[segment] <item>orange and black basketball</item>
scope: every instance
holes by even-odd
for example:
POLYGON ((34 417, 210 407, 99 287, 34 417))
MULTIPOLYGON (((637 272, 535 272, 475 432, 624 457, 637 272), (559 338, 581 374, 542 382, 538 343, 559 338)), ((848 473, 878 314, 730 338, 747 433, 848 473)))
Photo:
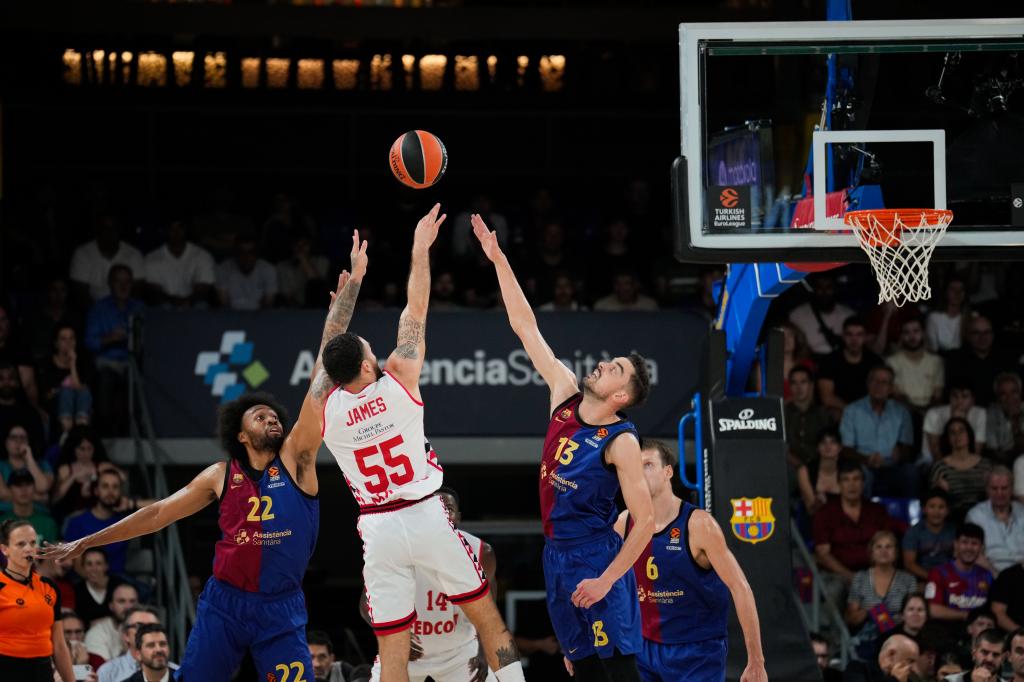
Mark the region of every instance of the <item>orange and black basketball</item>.
POLYGON ((426 131, 414 130, 403 134, 392 145, 389 156, 389 165, 396 178, 405 185, 417 189, 427 188, 438 182, 445 172, 447 164, 447 153, 444 145, 438 137, 426 131))

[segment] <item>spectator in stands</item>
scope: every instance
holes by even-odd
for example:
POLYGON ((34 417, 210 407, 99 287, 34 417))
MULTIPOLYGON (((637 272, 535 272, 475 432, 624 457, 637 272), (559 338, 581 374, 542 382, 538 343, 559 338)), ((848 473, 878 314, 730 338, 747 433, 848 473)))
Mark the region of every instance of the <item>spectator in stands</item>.
POLYGON ((68 325, 75 329, 83 329, 84 321, 78 311, 69 305, 69 288, 67 279, 62 275, 49 277, 44 298, 40 304, 35 305, 29 313, 27 325, 27 336, 33 358, 38 362, 49 355, 58 325, 68 325))
POLYGON ((44 424, 38 410, 28 403, 20 389, 18 374, 15 366, 9 363, 5 364, 0 363, 0 434, 7 434, 13 425, 21 425, 29 434, 29 443, 40 444, 44 443, 44 424))
POLYGON ((896 635, 887 639, 882 646, 877 658, 866 662, 854 661, 849 664, 842 678, 844 682, 908 682, 910 675, 915 669, 919 652, 918 644, 912 639, 903 635, 896 635))
POLYGON ((29 470, 22 468, 13 470, 7 477, 7 484, 11 497, 11 511, 0 515, 0 523, 10 519, 27 521, 35 529, 39 542, 56 543, 59 539, 56 523, 51 515, 45 511, 45 507, 35 505, 36 482, 34 476, 29 470))
POLYGON ((575 280, 576 276, 573 266, 573 257, 567 248, 565 242, 565 231, 562 224, 556 220, 548 220, 543 225, 540 233, 539 248, 537 252, 526 256, 524 265, 528 274, 525 283, 526 293, 531 300, 535 301, 540 293, 551 291, 555 274, 567 270, 575 280))
POLYGON ((897 538, 891 531, 883 530, 875 533, 868 544, 871 567, 856 573, 852 580, 844 617, 846 622, 856 633, 853 641, 859 656, 868 660, 877 650, 877 638, 898 626, 897 619, 904 601, 916 588, 916 581, 912 575, 896 568, 897 552, 897 538))
POLYGON ((966 289, 963 281, 957 277, 952 277, 946 283, 942 307, 936 309, 929 313, 926 319, 926 342, 929 350, 942 354, 957 350, 962 346, 963 331, 970 316, 970 310, 966 298, 966 289))
MULTIPOLYGON (((141 669, 137 657, 136 635, 139 626, 159 623, 157 611, 151 607, 143 605, 133 607, 127 610, 119 628, 124 651, 121 655, 107 661, 97 668, 98 682, 121 682, 141 669)), ((177 665, 171 664, 171 669, 176 669, 177 665)))
POLYGON ((102 431, 113 434, 127 433, 127 386, 130 343, 134 319, 143 313, 143 304, 132 297, 133 277, 132 271, 126 266, 114 264, 109 270, 109 295, 97 301, 89 311, 86 327, 86 345, 94 355, 98 374, 96 390, 95 417, 102 431))
POLYGON ((797 486, 801 499, 807 512, 813 515, 831 499, 838 498, 841 490, 838 477, 839 466, 842 447, 838 431, 832 426, 828 426, 819 432, 815 456, 808 465, 801 464, 796 472, 797 486))
POLYGON ((931 407, 926 413, 923 422, 922 454, 921 465, 931 465, 941 457, 940 440, 950 418, 959 417, 967 420, 975 435, 975 453, 981 455, 984 447, 987 427, 986 411, 974 404, 973 389, 969 381, 958 377, 948 381, 948 404, 931 407))
MULTIPOLYGON (((122 493, 122 477, 118 471, 109 469, 97 469, 97 479, 93 482, 93 495, 95 502, 91 507, 75 515, 68 517, 64 533, 64 540, 69 542, 89 535, 112 525, 137 509, 145 506, 151 501, 125 498, 122 493)), ((124 571, 125 557, 127 542, 118 542, 105 545, 106 554, 109 560, 111 573, 119 574, 124 571)))
POLYGON ((184 220, 176 218, 168 222, 166 243, 146 255, 145 268, 149 299, 155 305, 178 309, 207 305, 211 302, 215 283, 215 265, 212 255, 203 248, 187 239, 187 227, 184 220))
POLYGON ((15 424, 5 434, 4 458, 0 460, 0 477, 6 482, 14 471, 26 470, 31 476, 34 482, 34 499, 44 503, 48 501, 53 481, 53 473, 48 463, 35 457, 32 444, 29 439, 29 433, 25 427, 15 424))
POLYGON ((872 368, 882 364, 882 359, 865 347, 865 327, 862 318, 851 316, 842 323, 841 349, 819 361, 818 392, 821 403, 832 411, 833 416, 836 420, 840 419, 846 406, 865 395, 868 375, 872 368))
POLYGON ((952 417, 947 422, 942 435, 939 448, 942 458, 933 465, 930 474, 931 485, 945 490, 949 497, 951 516, 958 523, 969 510, 985 496, 986 482, 993 468, 992 461, 977 455, 974 439, 974 430, 966 419, 959 417, 952 417))
POLYGON ((313 670, 315 682, 362 682, 369 679, 370 673, 370 667, 366 665, 354 666, 345 662, 336 660, 332 640, 326 632, 316 630, 312 630, 307 633, 307 640, 313 664, 313 670))
POLYGON ((934 679, 940 682, 947 680, 949 676, 956 675, 963 672, 964 668, 960 656, 957 652, 948 651, 941 654, 937 662, 937 666, 934 679))
POLYGON ((918 592, 912 592, 903 598, 897 618, 899 625, 891 631, 891 635, 902 634, 917 639, 927 625, 929 616, 928 603, 923 594, 918 592))
MULTIPOLYGON (((840 337, 844 334, 844 320, 855 314, 853 310, 842 304, 836 303, 835 296, 835 278, 830 272, 815 273, 807 278, 813 289, 811 300, 798 306, 792 310, 789 316, 790 321, 802 331, 812 352, 821 359, 841 349, 840 337)), ((863 346, 863 323, 861 323, 861 346, 863 346)))
POLYGON ((964 523, 957 529, 954 545, 954 559, 931 570, 924 593, 931 605, 931 617, 936 620, 957 624, 966 620, 970 611, 985 604, 993 581, 992 573, 977 563, 985 546, 985 537, 983 529, 972 523, 964 523))
POLYGON ((831 661, 830 644, 826 638, 815 632, 810 633, 810 639, 812 647, 818 667, 822 675, 823 682, 841 682, 842 678, 842 673, 830 666, 831 661))
POLYGON ((555 274, 552 291, 550 293, 551 298, 548 302, 539 306, 537 310, 543 312, 575 312, 587 309, 580 304, 576 296, 575 285, 570 275, 565 270, 555 274))
POLYGON ((168 682, 171 676, 169 671, 174 667, 169 663, 170 652, 166 629, 163 625, 157 623, 140 625, 136 630, 135 652, 140 668, 136 673, 121 682, 168 682))
MULTIPOLYGON (((89 654, 84 641, 86 630, 85 624, 80 617, 73 613, 65 610, 65 614, 62 620, 62 625, 66 642, 69 648, 73 665, 84 665, 89 663, 89 654)), ((62 595, 62 608, 66 606, 63 601, 63 592, 62 595)))
POLYGON ((888 301, 877 305, 869 310, 864 316, 866 328, 867 347, 878 356, 885 356, 896 350, 900 337, 903 323, 909 319, 920 319, 920 312, 912 306, 898 307, 892 302, 888 301))
POLYGON ((110 600, 107 605, 110 615, 93 622, 86 634, 86 645, 90 654, 101 658, 104 662, 112 660, 122 654, 125 650, 119 630, 129 610, 137 606, 138 602, 138 594, 135 587, 127 583, 123 583, 114 588, 110 600))
MULTIPOLYGON (((1016 457, 1024 451, 1024 409, 1022 409, 1022 385, 1021 378, 1013 372, 1003 372, 996 376, 994 383, 996 398, 988 408, 986 416, 986 444, 992 450, 996 457, 1005 463, 1013 462, 1016 470, 1016 457)), ((1018 485, 1024 485, 1024 476, 1017 476, 1018 485)), ((1024 497, 1024 487, 1019 491, 1015 491, 1018 496, 1024 497)))
POLYGON ((994 343, 994 331, 990 319, 980 316, 975 316, 969 321, 967 342, 966 346, 949 354, 946 360, 947 376, 955 373, 967 378, 972 384, 976 401, 981 405, 987 406, 993 401, 993 386, 995 377, 1007 367, 1012 367, 1015 363, 1002 352, 994 343))
POLYGON ((491 197, 485 194, 479 194, 472 199, 469 210, 460 212, 454 219, 451 226, 450 235, 451 253, 457 261, 472 261, 476 256, 478 249, 473 248, 471 217, 474 213, 481 215, 490 229, 496 233, 499 244, 504 251, 509 252, 510 229, 507 218, 501 213, 495 210, 491 197))
POLYGON ((72 569, 72 560, 68 559, 54 560, 43 560, 37 558, 35 562, 36 571, 41 575, 50 579, 56 584, 61 596, 62 608, 71 611, 76 609, 77 603, 74 585, 68 580, 67 575, 72 569))
POLYGON ((1006 638, 1006 661, 1011 669, 1013 677, 1008 682, 1024 682, 1024 629, 1019 628, 1012 631, 1006 638))
POLYGON ((111 615, 108 606, 112 598, 114 589, 121 582, 109 574, 109 564, 105 550, 101 548, 90 548, 83 553, 80 559, 75 560, 81 567, 79 571, 83 579, 75 587, 76 611, 89 626, 95 621, 111 615))
POLYGON ((792 396, 790 381, 790 375, 794 368, 801 367, 807 369, 812 380, 817 367, 811 356, 810 351, 802 331, 789 321, 784 321, 778 326, 783 332, 783 375, 784 379, 783 394, 784 400, 790 400, 792 396))
MULTIPOLYGON (((638 256, 630 244, 630 229, 628 223, 620 218, 614 218, 607 223, 603 231, 603 238, 600 242, 598 251, 591 257, 595 272, 602 273, 606 276, 611 273, 622 272, 635 272, 640 265, 638 256)), ((604 293, 614 286, 614 282, 606 279, 592 282, 592 287, 595 292, 604 293)))
POLYGON ((429 305, 431 310, 454 312, 468 310, 460 301, 459 293, 454 274, 449 269, 440 269, 432 279, 432 290, 429 305))
POLYGON ((256 310, 274 307, 279 289, 277 274, 273 266, 266 261, 258 257, 256 240, 250 235, 243 235, 237 239, 234 257, 221 263, 217 268, 216 277, 220 301, 223 306, 236 310, 256 310))
POLYGON ((52 493, 53 510, 57 517, 62 519, 73 513, 86 509, 96 503, 93 493, 94 484, 100 473, 108 470, 117 473, 124 481, 125 475, 118 467, 109 461, 104 444, 91 427, 85 426, 78 426, 69 431, 61 446, 57 464, 56 481, 52 493))
POLYGON ((18 378, 26 399, 31 406, 39 408, 38 391, 34 367, 31 354, 14 332, 12 328, 12 322, 6 309, 0 305, 0 366, 12 366, 16 368, 18 378))
POLYGON ((285 259, 296 235, 316 235, 316 225, 312 218, 303 210, 293 196, 285 192, 278 192, 273 195, 271 213, 261 226, 259 238, 259 254, 273 265, 285 259))
POLYGON ((640 283, 635 274, 629 271, 621 271, 614 274, 612 281, 612 293, 594 302, 594 311, 634 312, 641 311, 658 311, 658 303, 652 298, 640 293, 640 283))
POLYGON ((325 256, 313 252, 313 239, 307 233, 299 232, 292 235, 290 247, 290 257, 276 265, 280 297, 283 305, 299 308, 319 306, 324 296, 324 292, 331 289, 327 282, 329 262, 325 256))
POLYGON ((40 362, 38 374, 40 392, 51 416, 51 421, 59 425, 61 434, 67 433, 74 424, 87 424, 91 422, 93 397, 91 387, 94 382, 93 365, 87 353, 82 353, 78 347, 76 331, 71 325, 62 324, 56 326, 55 335, 51 341, 52 353, 40 362))
POLYGON ((792 466, 797 468, 808 465, 816 459, 822 431, 834 425, 829 412, 815 401, 813 375, 809 369, 801 364, 789 369, 788 380, 791 396, 784 404, 784 418, 789 461, 792 466))
POLYGON ((843 445, 857 453, 869 472, 868 488, 871 495, 902 497, 912 497, 918 494, 919 487, 917 470, 913 462, 913 434, 911 416, 906 407, 892 399, 893 371, 888 366, 878 365, 869 372, 867 380, 868 395, 850 404, 844 411, 840 426, 843 445))
POLYGON ((882 505, 863 499, 864 476, 857 462, 845 460, 840 463, 838 472, 840 495, 836 498, 830 499, 813 517, 813 531, 816 558, 820 567, 848 582, 852 580, 855 572, 869 568, 868 542, 879 530, 893 530, 894 523, 882 505))
POLYGON ((193 222, 195 233, 199 238, 201 244, 217 261, 229 257, 239 235, 254 233, 254 226, 251 219, 233 212, 234 194, 226 184, 214 188, 210 197, 211 211, 197 216, 193 222))
POLYGON ((988 682, 998 682, 1002 679, 999 674, 1004 660, 1004 637, 1002 632, 994 628, 983 631, 974 638, 971 651, 972 663, 971 669, 958 674, 946 677, 947 682, 974 682, 981 680, 988 682))
POLYGON ((886 358, 886 362, 894 371, 894 397, 904 401, 912 408, 921 412, 940 401, 942 396, 945 382, 944 366, 941 357, 925 350, 924 343, 924 333, 921 319, 911 318, 903 322, 900 337, 900 348, 886 358))
POLYGON ((996 624, 1005 631, 1011 632, 1016 630, 1024 625, 1024 566, 1020 561, 1001 571, 993 584, 990 597, 990 605, 996 620, 996 624))
POLYGON ((969 662, 972 658, 973 643, 978 635, 985 630, 997 628, 997 624, 994 614, 987 605, 972 609, 967 616, 965 629, 961 631, 962 635, 959 639, 956 646, 956 652, 962 662, 969 662))
POLYGON ((983 565, 988 565, 995 574, 1014 564, 1024 560, 1024 505, 1012 499, 1013 476, 1010 470, 1002 466, 992 468, 987 478, 985 491, 987 498, 970 509, 967 515, 967 521, 981 527, 985 535, 985 544, 983 565))
POLYGON ((95 239, 78 247, 72 255, 69 275, 72 282, 82 288, 87 300, 98 301, 108 294, 109 272, 114 265, 125 266, 134 276, 135 280, 145 280, 144 261, 141 253, 135 248, 120 239, 119 226, 116 220, 110 215, 103 215, 98 218, 95 224, 95 239))
POLYGON ((953 524, 949 522, 949 498, 944 490, 932 488, 922 499, 922 518, 907 531, 902 540, 903 560, 905 569, 920 580, 926 581, 931 570, 953 559, 953 548, 955 537, 955 530, 953 524))
MULTIPOLYGON (((722 266, 714 265, 702 268, 699 272, 696 292, 684 302, 683 309, 704 319, 710 324, 718 318, 719 305, 714 292, 715 283, 724 279, 724 270, 722 266)), ((806 339, 803 343, 806 347, 806 339)), ((785 372, 783 376, 789 376, 785 372)))

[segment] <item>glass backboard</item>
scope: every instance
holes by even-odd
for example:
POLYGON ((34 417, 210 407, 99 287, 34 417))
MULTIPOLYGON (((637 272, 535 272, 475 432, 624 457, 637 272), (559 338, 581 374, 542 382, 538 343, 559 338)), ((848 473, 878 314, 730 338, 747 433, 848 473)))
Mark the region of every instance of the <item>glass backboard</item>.
POLYGON ((680 24, 681 153, 673 168, 677 229, 677 256, 684 261, 751 262, 864 261, 855 237, 843 224, 843 215, 849 211, 876 208, 951 208, 955 217, 935 253, 936 260, 1018 258, 1015 248, 1024 246, 1024 19, 955 20, 680 24))

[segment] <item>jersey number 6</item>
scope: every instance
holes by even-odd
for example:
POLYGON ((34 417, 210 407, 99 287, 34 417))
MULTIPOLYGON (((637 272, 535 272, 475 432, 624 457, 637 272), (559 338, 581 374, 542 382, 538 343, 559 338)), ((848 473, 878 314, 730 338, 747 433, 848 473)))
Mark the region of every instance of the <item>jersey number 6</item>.
POLYGON ((396 453, 392 453, 392 449, 404 443, 402 436, 397 436, 370 447, 354 450, 357 465, 361 473, 367 477, 372 477, 377 480, 365 483, 366 490, 374 495, 383 492, 389 488, 389 482, 400 485, 410 482, 413 478, 414 474, 413 468, 407 455, 396 453), (393 471, 389 475, 388 470, 382 466, 373 464, 368 464, 366 460, 379 452, 386 466, 391 469, 401 468, 401 473, 393 471))

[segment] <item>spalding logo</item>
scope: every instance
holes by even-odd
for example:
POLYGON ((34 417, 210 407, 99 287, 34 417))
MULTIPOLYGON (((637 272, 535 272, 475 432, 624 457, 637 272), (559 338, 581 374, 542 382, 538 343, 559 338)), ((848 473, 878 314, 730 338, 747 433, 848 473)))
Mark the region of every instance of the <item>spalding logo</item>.
POLYGON ((737 431, 762 431, 775 432, 778 430, 776 418, 774 417, 758 419, 754 419, 755 411, 751 408, 745 408, 738 413, 737 419, 722 418, 718 419, 718 428, 719 432, 737 431))

